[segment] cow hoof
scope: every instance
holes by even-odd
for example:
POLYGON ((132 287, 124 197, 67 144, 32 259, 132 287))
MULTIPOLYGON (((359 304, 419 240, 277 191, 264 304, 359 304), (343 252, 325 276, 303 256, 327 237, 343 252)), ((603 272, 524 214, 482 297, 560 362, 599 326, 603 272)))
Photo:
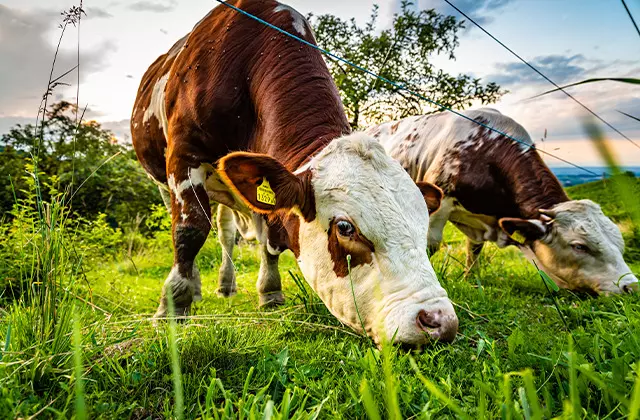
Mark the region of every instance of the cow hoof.
POLYGON ((270 308, 279 306, 284 305, 285 301, 285 297, 281 291, 277 291, 279 292, 274 292, 262 294, 259 295, 259 306, 262 308, 270 308))
POLYGON ((237 290, 235 286, 233 287, 220 287, 216 290, 216 294, 220 297, 229 298, 234 296, 237 294, 237 290))
MULTIPOLYGON (((170 318, 169 312, 165 306, 160 306, 156 312, 153 317, 153 324, 158 326, 159 322, 157 321, 162 321, 170 318)), ((175 311, 175 317, 177 322, 183 322, 190 312, 190 307, 178 307, 175 311)))

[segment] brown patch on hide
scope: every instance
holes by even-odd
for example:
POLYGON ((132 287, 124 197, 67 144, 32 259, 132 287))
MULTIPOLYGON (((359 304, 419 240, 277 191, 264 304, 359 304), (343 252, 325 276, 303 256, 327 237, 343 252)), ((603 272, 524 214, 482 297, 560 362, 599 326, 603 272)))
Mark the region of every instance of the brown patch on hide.
MULTIPOLYGON (((568 201, 567 196, 559 181, 543 161, 534 148, 524 151, 524 146, 503 135, 497 135, 486 127, 478 126, 469 137, 458 142, 446 154, 445 160, 456 160, 459 164, 456 177, 447 176, 446 171, 439 174, 435 183, 448 194, 456 198, 464 208, 473 213, 489 215, 499 218, 506 217, 539 218, 539 209, 552 207, 561 202, 568 201)), ((490 125, 489 120, 477 119, 482 123, 490 125)))
POLYGON ((394 134, 398 129, 400 124, 400 121, 393 123, 390 127, 390 131, 389 129, 390 134, 394 134))
POLYGON ((351 255, 351 259, 350 266, 352 270, 358 266, 372 263, 372 256, 375 251, 373 243, 356 229, 351 238, 342 238, 337 231, 337 220, 333 219, 328 232, 328 249, 334 264, 334 271, 338 277, 347 277, 349 274, 349 265, 347 261, 347 255, 351 255))

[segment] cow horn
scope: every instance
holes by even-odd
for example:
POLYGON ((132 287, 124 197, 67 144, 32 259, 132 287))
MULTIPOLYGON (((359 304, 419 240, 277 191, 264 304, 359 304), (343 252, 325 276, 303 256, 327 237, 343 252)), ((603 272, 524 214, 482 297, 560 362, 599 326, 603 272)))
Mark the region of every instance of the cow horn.
POLYGON ((553 219, 545 214, 541 214, 540 218, 542 222, 548 224, 553 222, 553 219))
POLYGON ((554 210, 546 209, 539 209, 539 213, 543 216, 546 216, 552 219, 556 217, 556 213, 554 210))

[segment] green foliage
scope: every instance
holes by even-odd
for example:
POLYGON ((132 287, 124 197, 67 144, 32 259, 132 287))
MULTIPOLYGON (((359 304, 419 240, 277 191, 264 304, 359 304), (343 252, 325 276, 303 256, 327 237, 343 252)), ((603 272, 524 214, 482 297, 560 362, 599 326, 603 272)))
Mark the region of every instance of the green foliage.
MULTIPOLYGON (((292 276, 283 278, 286 293, 292 298, 283 309, 271 312, 256 311, 255 277, 258 271, 257 247, 245 244, 238 247, 235 262, 240 295, 228 300, 215 297, 215 277, 220 264, 220 246, 211 238, 198 259, 203 279, 203 300, 196 309, 196 316, 182 324, 152 326, 147 315, 154 311, 162 282, 171 266, 170 236, 164 232, 126 259, 85 260, 84 281, 72 259, 58 258, 67 265, 58 276, 57 325, 49 340, 41 340, 32 327, 41 320, 41 313, 29 299, 8 305, 0 318, 0 377, 0 416, 12 418, 34 415, 69 417, 86 411, 87 418, 174 417, 176 406, 174 386, 179 371, 184 418, 411 418, 566 418, 631 417, 640 405, 638 386, 640 318, 640 305, 634 295, 595 299, 561 291, 550 295, 535 269, 513 249, 501 250, 489 245, 475 279, 464 280, 464 239, 449 226, 446 232, 448 247, 433 257, 433 264, 456 307, 460 320, 460 335, 452 345, 430 346, 415 354, 385 344, 381 350, 373 348, 370 341, 341 326, 303 283, 292 255, 282 255, 283 271, 291 270, 292 276), (553 301, 566 319, 566 327, 553 301)), ((158 208, 157 220, 164 219, 158 208)))
POLYGON ((43 191, 43 200, 50 200, 49 189, 67 193, 67 203, 72 207, 73 213, 88 219, 94 219, 100 213, 107 214, 107 222, 114 226, 119 226, 149 212, 152 204, 161 202, 157 188, 141 168, 132 150, 119 143, 109 131, 105 130, 95 121, 84 121, 77 126, 77 137, 75 120, 72 114, 76 106, 65 102, 61 102, 51 106, 42 125, 42 141, 32 125, 18 126, 0 138, 0 211, 5 217, 11 217, 10 213, 15 202, 26 198, 29 194, 28 179, 36 175, 33 165, 37 164, 37 173, 40 184, 52 187, 43 191))
MULTIPOLYGON (((321 15, 311 20, 318 44, 341 57, 415 91, 445 106, 457 109, 468 107, 475 101, 485 104, 494 102, 506 92, 494 83, 482 84, 480 80, 466 75, 453 76, 435 68, 431 62, 433 55, 444 55, 455 60, 454 50, 458 45, 458 31, 465 27, 455 17, 439 15, 434 9, 416 11, 413 2, 404 0, 401 5, 401 12, 395 15, 390 28, 378 31, 378 7, 374 6, 371 17, 364 27, 359 27, 354 19, 346 21, 332 15, 321 15)), ((420 99, 383 82, 373 78, 350 66, 329 59, 328 66, 339 89, 351 125, 356 128, 363 124, 370 124, 424 113, 426 104, 420 99)))

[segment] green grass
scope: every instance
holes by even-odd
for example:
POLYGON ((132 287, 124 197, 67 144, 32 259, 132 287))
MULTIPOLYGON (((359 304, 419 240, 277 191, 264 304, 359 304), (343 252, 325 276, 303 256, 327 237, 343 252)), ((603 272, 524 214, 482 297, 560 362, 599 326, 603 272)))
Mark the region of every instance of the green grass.
MULTIPOLYGON (((183 324, 154 326, 150 319, 157 306, 161 286, 172 264, 170 237, 163 233, 130 259, 109 257, 84 265, 85 280, 58 289, 62 306, 52 317, 64 317, 46 343, 32 332, 39 315, 26 301, 6 304, 0 311, 0 417, 9 418, 35 415, 54 418, 179 418, 459 418, 620 418, 640 407, 639 375, 640 365, 640 306, 637 296, 593 297, 562 291, 551 296, 533 267, 514 249, 499 250, 493 244, 485 248, 476 277, 463 278, 464 237, 449 225, 446 230, 447 246, 432 257, 433 264, 456 307, 460 322, 460 334, 452 345, 436 345, 411 354, 393 347, 374 348, 369 340, 342 326, 306 287, 287 272, 301 277, 289 252, 280 259, 287 305, 274 311, 259 311, 255 284, 258 268, 257 246, 245 243, 236 249, 238 295, 226 300, 215 295, 220 255, 214 233, 199 256, 203 299, 195 309, 195 317, 183 324)), ((596 184, 570 189, 572 197, 589 196, 608 205, 607 194, 596 184)), ((632 269, 639 271, 640 261, 630 261, 632 269)))

